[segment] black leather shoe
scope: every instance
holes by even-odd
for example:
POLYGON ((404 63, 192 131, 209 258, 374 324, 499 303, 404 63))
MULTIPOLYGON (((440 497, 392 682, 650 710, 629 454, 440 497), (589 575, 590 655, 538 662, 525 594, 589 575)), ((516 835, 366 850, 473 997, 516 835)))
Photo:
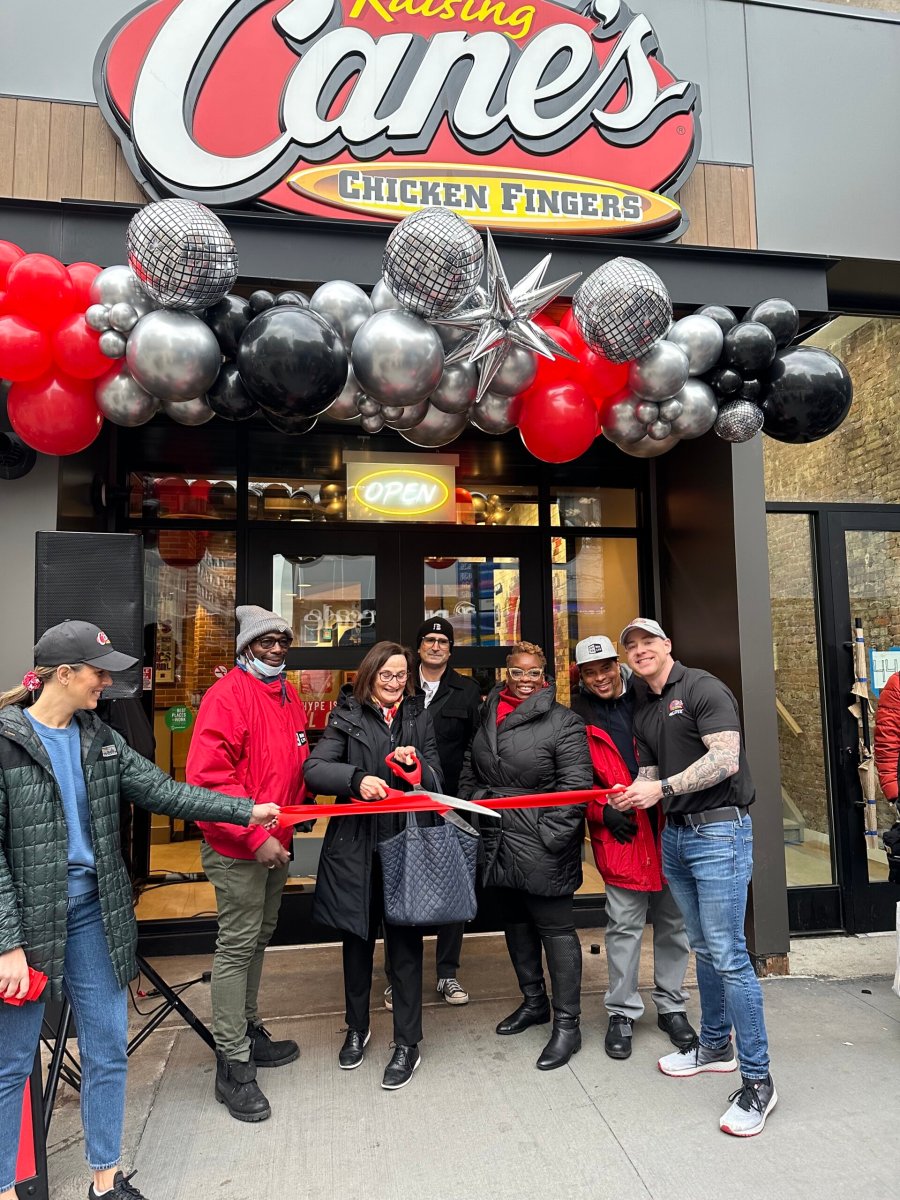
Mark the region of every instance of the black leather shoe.
POLYGON ((697 1039, 697 1034, 687 1018, 685 1012, 674 1012, 665 1014, 658 1014, 658 1027, 667 1034, 673 1045, 680 1049, 685 1049, 691 1047, 697 1039))
POLYGON ((405 1046, 397 1044, 391 1059, 385 1070, 382 1082, 382 1087, 387 1090, 397 1090, 409 1083, 414 1072, 420 1064, 421 1058, 417 1046, 405 1046))
POLYGON ((524 1001, 519 1007, 496 1026, 496 1034, 501 1035, 514 1035, 522 1032, 531 1026, 548 1023, 551 1016, 551 1010, 544 983, 526 984, 523 988, 524 1001))
POLYGON ((295 1061, 299 1057, 300 1049, 294 1040, 273 1040, 268 1030, 261 1024, 248 1024, 247 1034, 251 1042, 251 1058, 258 1067, 279 1067, 295 1061))
POLYGON ((344 1042, 339 1053, 339 1065, 341 1069, 349 1070, 354 1069, 362 1063, 364 1058, 364 1050, 372 1034, 368 1030, 364 1032, 348 1029, 344 1042))
POLYGON ((578 1017, 557 1015, 556 1014, 550 1039, 538 1059, 536 1065, 539 1070, 550 1070, 559 1068, 568 1063, 571 1057, 581 1049, 582 1041, 578 1017))
POLYGON ((231 1116, 240 1121, 252 1123, 264 1121, 270 1117, 271 1111, 268 1101, 256 1083, 256 1065, 253 1061, 245 1062, 230 1061, 217 1054, 217 1066, 215 1086, 215 1097, 218 1102, 225 1104, 231 1116))
POLYGON ((611 1058, 623 1060, 629 1058, 632 1052, 632 1034, 633 1020, 621 1014, 611 1014, 604 1043, 606 1054, 611 1058))

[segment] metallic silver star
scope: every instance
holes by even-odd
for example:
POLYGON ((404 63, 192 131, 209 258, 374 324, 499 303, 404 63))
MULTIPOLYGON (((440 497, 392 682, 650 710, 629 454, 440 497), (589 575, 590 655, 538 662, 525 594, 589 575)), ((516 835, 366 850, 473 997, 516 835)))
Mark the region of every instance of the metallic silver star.
POLYGON ((552 360, 557 357, 576 358, 560 346, 532 319, 581 276, 579 272, 545 285, 543 280, 551 258, 549 254, 511 288, 492 236, 489 230, 487 236, 487 304, 464 312, 433 318, 434 323, 463 329, 473 334, 445 357, 448 364, 462 361, 479 366, 478 401, 488 391, 507 354, 513 346, 518 346, 552 360))

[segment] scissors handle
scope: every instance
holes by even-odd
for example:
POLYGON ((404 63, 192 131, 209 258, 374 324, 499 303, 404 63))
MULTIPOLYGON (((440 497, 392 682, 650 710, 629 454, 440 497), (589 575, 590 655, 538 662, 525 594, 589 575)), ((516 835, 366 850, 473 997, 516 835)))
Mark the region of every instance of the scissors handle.
POLYGON ((403 779, 415 787, 421 783, 422 775, 422 765, 420 760, 417 756, 412 765, 407 765, 397 761, 393 751, 385 759, 386 764, 397 777, 403 779))

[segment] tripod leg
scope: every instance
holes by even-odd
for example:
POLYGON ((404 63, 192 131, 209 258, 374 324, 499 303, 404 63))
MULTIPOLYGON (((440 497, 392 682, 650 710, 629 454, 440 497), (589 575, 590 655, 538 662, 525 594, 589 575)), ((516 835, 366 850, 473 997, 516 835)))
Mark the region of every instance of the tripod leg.
MULTIPOLYGON (((157 972, 147 962, 143 957, 138 956, 137 961, 141 971, 165 1000, 169 1010, 155 1015, 160 1019, 145 1031, 150 1033, 170 1011, 175 1010, 179 1015, 210 1048, 215 1052, 215 1043, 212 1033, 157 972)), ((129 1051, 139 1045, 146 1033, 142 1032, 133 1041, 129 1051)))
POLYGON ((72 1024, 72 1010, 68 999, 64 999, 60 1014, 60 1019, 53 1048, 43 1095, 44 1121, 45 1138, 49 1132, 53 1109, 66 1053, 66 1047, 72 1024))

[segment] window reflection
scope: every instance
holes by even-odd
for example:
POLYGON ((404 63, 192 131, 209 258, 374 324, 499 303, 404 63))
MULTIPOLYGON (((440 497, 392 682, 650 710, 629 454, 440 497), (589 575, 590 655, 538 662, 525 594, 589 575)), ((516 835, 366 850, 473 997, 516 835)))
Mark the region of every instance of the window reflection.
POLYGON ((454 629, 454 648, 475 647, 493 647, 510 645, 520 638, 519 558, 431 557, 424 561, 424 617, 441 616, 449 620, 454 629))
POLYGON ((354 555, 286 556, 280 554, 273 556, 273 608, 292 626, 300 648, 328 648, 372 645, 378 640, 376 630, 376 561, 374 556, 354 555))

